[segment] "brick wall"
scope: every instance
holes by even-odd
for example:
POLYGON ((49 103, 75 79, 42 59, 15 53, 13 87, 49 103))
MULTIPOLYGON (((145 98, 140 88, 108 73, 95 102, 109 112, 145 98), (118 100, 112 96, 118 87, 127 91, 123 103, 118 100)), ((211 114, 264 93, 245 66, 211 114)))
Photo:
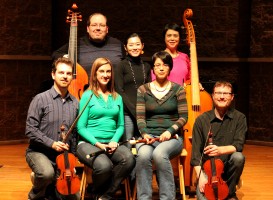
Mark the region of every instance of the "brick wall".
MULTIPOLYGON (((186 8, 190 8, 194 11, 192 21, 196 35, 200 79, 209 92, 212 85, 216 80, 223 79, 231 81, 236 86, 236 98, 235 107, 247 115, 249 126, 248 140, 273 141, 272 124, 272 73, 273 53, 272 49, 273 39, 273 4, 265 0, 242 1, 232 0, 208 0, 204 1, 196 0, 155 0, 151 1, 143 0, 101 0, 79 1, 65 0, 51 1, 43 0, 37 1, 33 0, 19 1, 12 0, 3 2, 0 6, 1 10, 0 16, 0 72, 2 76, 0 88, 0 141, 23 139, 26 114, 29 103, 43 81, 49 79, 51 61, 50 56, 53 51, 68 41, 69 33, 69 25, 64 22, 68 9, 76 2, 83 17, 83 22, 79 23, 79 36, 86 34, 86 21, 89 15, 94 12, 102 12, 108 17, 109 33, 123 41, 125 36, 131 32, 141 33, 145 44, 144 57, 148 61, 154 52, 164 49, 164 44, 162 36, 162 30, 165 23, 175 22, 183 26, 182 19, 183 13, 186 8)), ((185 41, 181 41, 180 49, 189 54, 185 41)))
POLYGON ((0 10, 1 8, 0 17, 0 76, 1 74, 0 86, 0 141, 15 140, 25 139, 25 123, 27 111, 31 99, 37 92, 39 86, 43 80, 50 78, 50 71, 51 61, 49 60, 51 52, 51 17, 52 9, 51 2, 46 0, 31 0, 19 1, 12 0, 8 1, 1 1, 0 10))

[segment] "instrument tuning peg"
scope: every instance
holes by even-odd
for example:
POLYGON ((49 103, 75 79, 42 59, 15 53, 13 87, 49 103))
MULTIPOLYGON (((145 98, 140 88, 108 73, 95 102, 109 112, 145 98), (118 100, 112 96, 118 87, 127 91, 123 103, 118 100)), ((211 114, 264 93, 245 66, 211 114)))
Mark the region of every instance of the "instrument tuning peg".
POLYGON ((77 10, 78 8, 78 7, 75 2, 74 4, 73 2, 72 9, 77 10))
POLYGON ((186 27, 185 26, 181 26, 181 28, 183 31, 186 27))

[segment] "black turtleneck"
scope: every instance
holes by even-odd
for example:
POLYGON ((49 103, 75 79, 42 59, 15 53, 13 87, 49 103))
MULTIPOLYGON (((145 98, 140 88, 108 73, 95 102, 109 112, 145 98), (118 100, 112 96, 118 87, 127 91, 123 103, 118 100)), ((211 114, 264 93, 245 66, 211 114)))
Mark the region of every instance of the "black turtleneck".
POLYGON ((149 64, 145 62, 142 61, 141 57, 132 57, 128 55, 127 55, 125 59, 120 62, 117 66, 115 70, 115 81, 116 91, 122 96, 124 104, 125 114, 129 114, 131 116, 135 118, 136 112, 136 110, 137 88, 145 83, 150 82, 151 80, 151 69, 149 64), (143 65, 144 67, 144 74, 143 71, 143 65), (145 81, 144 79, 145 76, 145 81))

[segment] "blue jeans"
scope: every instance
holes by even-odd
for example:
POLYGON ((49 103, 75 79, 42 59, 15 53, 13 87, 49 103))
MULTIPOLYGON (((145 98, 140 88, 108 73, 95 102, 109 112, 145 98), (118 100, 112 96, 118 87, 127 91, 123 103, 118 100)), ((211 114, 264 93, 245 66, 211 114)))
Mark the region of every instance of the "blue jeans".
MULTIPOLYGON (((240 178, 243 171, 245 160, 245 159, 244 155, 240 152, 235 152, 230 155, 229 160, 225 163, 224 164, 224 172, 222 176, 223 180, 226 181, 227 184, 229 188, 229 196, 231 197, 236 194, 236 186, 239 181, 240 178)), ((196 193, 197 197, 198 200, 207 200, 207 199, 202 192, 201 194, 197 183, 196 193)))
MULTIPOLYGON (((134 124, 132 119, 129 115, 125 115, 124 119, 125 125, 125 129, 124 133, 122 137, 122 141, 124 141, 132 139, 132 138, 134 135, 134 124)), ((127 143, 123 145, 127 146, 131 151, 132 145, 128 143, 127 143)))
POLYGON ((37 152, 28 152, 26 155, 26 160, 29 166, 34 173, 35 174, 34 178, 34 182, 32 188, 28 194, 28 198, 32 200, 41 199, 49 196, 53 198, 60 199, 72 200, 76 200, 80 199, 79 193, 72 195, 64 196, 58 193, 55 188, 56 174, 56 164, 49 160, 48 157, 41 153, 37 152))
POLYGON ((181 137, 177 139, 170 139, 169 141, 165 141, 161 143, 159 142, 155 142, 152 144, 148 145, 141 143, 136 144, 137 151, 136 174, 137 194, 137 198, 143 200, 152 200, 152 179, 153 171, 152 167, 153 163, 155 164, 159 187, 159 194, 160 200, 174 200, 176 196, 174 178, 172 166, 170 160, 180 154, 182 150, 183 146, 183 141, 181 137))
POLYGON ((130 150, 126 147, 122 145, 115 150, 113 154, 109 154, 103 153, 95 157, 87 158, 85 156, 95 152, 102 150, 97 147, 89 143, 84 143, 79 144, 77 148, 77 155, 80 161, 86 165, 93 169, 92 177, 93 181, 93 193, 101 195, 104 194, 111 196, 115 194, 119 187, 123 179, 128 176, 135 165, 135 159, 133 155, 130 150))

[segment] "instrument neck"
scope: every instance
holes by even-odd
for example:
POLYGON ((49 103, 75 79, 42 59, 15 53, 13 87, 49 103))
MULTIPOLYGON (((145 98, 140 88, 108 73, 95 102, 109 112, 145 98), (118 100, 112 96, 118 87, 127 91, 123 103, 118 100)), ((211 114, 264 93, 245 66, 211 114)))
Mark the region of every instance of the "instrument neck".
POLYGON ((191 69, 191 82, 192 100, 192 105, 196 106, 200 106, 200 97, 199 80, 198 63, 197 58, 196 43, 194 42, 190 42, 190 51, 191 69))
POLYGON ((68 58, 70 58, 73 62, 73 75, 75 79, 77 73, 76 72, 77 56, 77 18, 74 14, 72 17, 70 28, 69 45, 68 54, 68 58))

